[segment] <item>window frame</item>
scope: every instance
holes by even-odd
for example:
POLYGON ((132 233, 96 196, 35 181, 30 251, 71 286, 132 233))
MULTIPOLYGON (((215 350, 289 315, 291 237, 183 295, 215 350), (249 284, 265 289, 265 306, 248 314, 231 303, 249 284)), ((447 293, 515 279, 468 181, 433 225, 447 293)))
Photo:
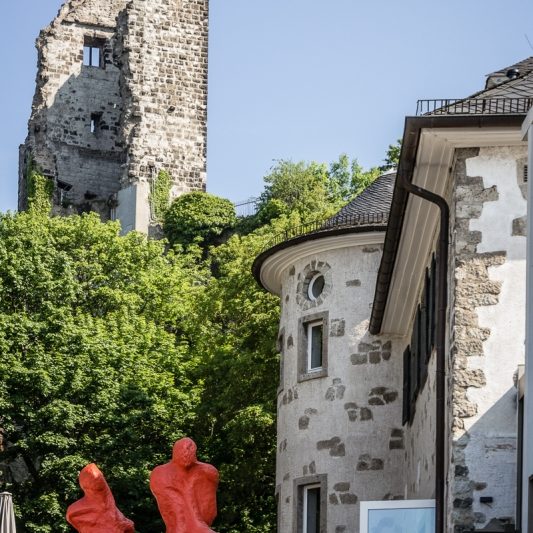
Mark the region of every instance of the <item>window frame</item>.
POLYGON ((99 69, 105 69, 105 55, 106 39, 97 37, 85 36, 84 39, 82 54, 82 63, 84 67, 99 69), (94 50, 98 50, 98 63, 93 62, 94 50), (86 57, 88 57, 88 62, 86 62, 86 57))
POLYGON ((285 338, 285 328, 282 328, 279 332, 276 347, 280 357, 279 364, 279 375, 278 394, 284 389, 285 367, 285 351, 286 347, 285 345, 286 341, 285 338))
POLYGON ((90 118, 90 134, 95 137, 99 137, 101 130, 101 125, 103 116, 103 112, 99 112, 95 113, 91 113, 90 118))
POLYGON ((310 373, 322 371, 323 367, 323 358, 324 352, 323 348, 324 330, 324 324, 322 320, 315 321, 306 323, 306 327, 307 331, 306 333, 308 346, 307 347, 307 372, 310 373), (314 339, 313 332, 314 328, 320 328, 321 332, 320 343, 320 366, 313 366, 314 339))
POLYGON ((328 347, 329 325, 329 312, 325 312, 317 313, 303 317, 299 319, 298 366, 298 382, 319 378, 327 377, 328 373, 328 347), (322 363, 321 367, 311 368, 312 342, 311 328, 316 326, 322 324, 322 363))
POLYGON ((320 526, 320 515, 321 507, 320 503, 322 492, 322 488, 320 483, 316 484, 303 485, 303 489, 302 502, 303 507, 302 512, 302 529, 304 533, 307 533, 308 525, 308 518, 309 496, 309 491, 317 489, 319 490, 318 495, 318 516, 319 528, 320 526))
POLYGON ((297 533, 307 533, 303 526, 307 526, 307 518, 306 513, 307 509, 306 494, 310 488, 320 488, 319 501, 319 511, 320 515, 319 522, 319 533, 327 533, 327 474, 318 474, 320 475, 307 476, 293 480, 293 486, 294 494, 293 499, 294 503, 293 520, 293 530, 297 533))
POLYGON ((374 510, 408 509, 435 509, 435 500, 387 500, 385 501, 362 501, 360 504, 360 527, 359 529, 360 533, 368 533, 368 517, 369 511, 374 510))

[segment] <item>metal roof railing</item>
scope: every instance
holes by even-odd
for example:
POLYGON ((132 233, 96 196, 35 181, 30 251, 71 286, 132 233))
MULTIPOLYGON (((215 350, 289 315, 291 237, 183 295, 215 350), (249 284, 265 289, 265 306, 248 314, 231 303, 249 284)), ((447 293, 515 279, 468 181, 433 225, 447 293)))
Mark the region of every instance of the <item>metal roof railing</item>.
POLYGON ((385 226, 388 222, 388 212, 378 212, 360 215, 335 217, 316 221, 298 226, 292 227, 276 235, 265 247, 263 252, 282 243, 298 237, 330 231, 337 229, 365 226, 385 226))
POLYGON ((417 116, 432 115, 472 115, 527 114, 530 109, 533 105, 533 98, 490 98, 482 99, 444 99, 418 100, 416 114, 417 116))
POLYGON ((252 197, 247 200, 241 201, 234 204, 236 212, 236 216, 240 218, 243 217, 253 216, 257 213, 259 204, 260 198, 256 197, 252 197))

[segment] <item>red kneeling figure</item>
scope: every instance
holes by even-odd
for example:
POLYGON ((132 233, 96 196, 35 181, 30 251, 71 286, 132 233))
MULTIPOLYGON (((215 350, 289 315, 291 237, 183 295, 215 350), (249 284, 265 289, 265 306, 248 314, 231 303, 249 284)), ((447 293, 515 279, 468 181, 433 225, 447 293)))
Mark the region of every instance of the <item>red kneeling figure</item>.
POLYGON ((210 527, 217 514, 216 494, 219 477, 217 469, 211 465, 199 462, 196 456, 197 445, 190 438, 184 438, 175 443, 171 462, 155 468, 151 475, 150 482, 150 487, 157 501, 160 512, 166 526, 166 533, 214 533, 210 527))
POLYGON ((114 498, 108 485, 102 473, 95 464, 90 464, 81 471, 79 477, 79 483, 84 492, 85 496, 70 506, 67 511, 67 521, 80 533, 134 533, 134 523, 125 517, 116 506, 114 498))

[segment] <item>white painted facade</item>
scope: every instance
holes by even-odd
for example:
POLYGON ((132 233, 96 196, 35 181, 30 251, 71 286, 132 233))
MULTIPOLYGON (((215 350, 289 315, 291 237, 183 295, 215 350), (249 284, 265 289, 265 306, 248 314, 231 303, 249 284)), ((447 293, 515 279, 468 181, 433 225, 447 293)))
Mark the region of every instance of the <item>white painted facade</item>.
MULTIPOLYGON (((519 167, 526 153, 524 146, 481 148, 478 156, 466 159, 466 176, 482 177, 484 190, 495 189, 498 199, 484 202, 480 217, 471 219, 470 230, 481 233, 481 240, 477 246, 477 254, 502 254, 504 262, 488 267, 488 279, 500 286, 497 298, 475 309, 478 317, 479 327, 489 332, 483 343, 483 354, 466 357, 466 370, 484 377, 485 385, 481 386, 476 382, 467 388, 467 400, 477 408, 473 416, 463 417, 464 428, 455 430, 453 438, 464 449, 464 464, 468 470, 468 482, 472 487, 472 509, 477 527, 483 527, 493 518, 514 517, 516 513, 517 481, 517 399, 516 374, 518 366, 524 363, 526 236, 513 234, 513 222, 525 216, 527 205, 521 188, 523 175, 519 167), (480 502, 482 496, 494 498, 490 505, 480 502)), ((493 295, 491 288, 487 292, 493 295)))

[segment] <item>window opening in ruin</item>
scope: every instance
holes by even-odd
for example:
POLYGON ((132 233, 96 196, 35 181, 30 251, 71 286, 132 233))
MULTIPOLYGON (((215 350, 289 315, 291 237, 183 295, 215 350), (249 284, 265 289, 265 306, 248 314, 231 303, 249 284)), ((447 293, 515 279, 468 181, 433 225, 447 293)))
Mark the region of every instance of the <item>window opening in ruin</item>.
POLYGON ((67 192, 68 193, 72 188, 72 184, 70 184, 66 182, 61 180, 57 180, 57 186, 59 193, 59 199, 60 205, 64 207, 68 207, 69 201, 67 192))
POLYGON ((314 485, 309 485, 304 487, 303 502, 303 511, 302 515, 303 521, 303 527, 302 529, 303 533, 320 533, 320 497, 321 487, 319 483, 314 485))
POLYGON ((101 39, 90 37, 86 37, 85 39, 83 51, 83 65, 89 67, 104 68, 103 52, 105 41, 101 39))
POLYGON ((308 354, 308 371, 316 371, 322 369, 323 359, 323 321, 317 321, 307 324, 308 354))
POLYGON ((96 135, 99 133, 101 124, 102 117, 102 113, 93 113, 92 115, 91 113, 90 126, 90 130, 91 134, 96 135))

